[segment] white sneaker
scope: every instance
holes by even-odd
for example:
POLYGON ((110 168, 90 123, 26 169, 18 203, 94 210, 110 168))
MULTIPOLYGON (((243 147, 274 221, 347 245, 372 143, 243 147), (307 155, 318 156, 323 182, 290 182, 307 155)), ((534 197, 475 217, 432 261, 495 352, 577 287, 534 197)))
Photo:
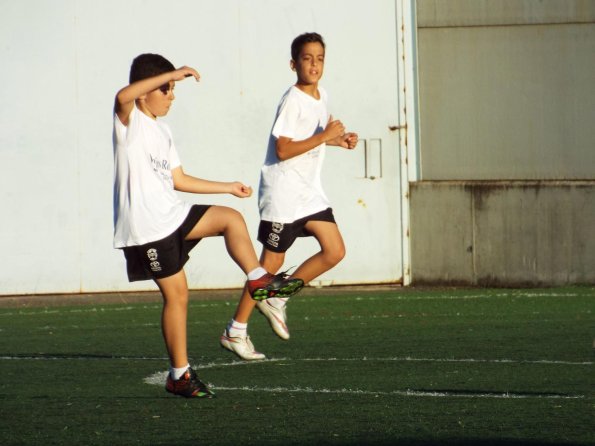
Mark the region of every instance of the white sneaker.
POLYGON ((220 343, 222 347, 234 353, 243 360, 255 360, 266 359, 265 355, 259 352, 255 351, 254 345, 252 343, 249 336, 243 337, 229 337, 226 329, 220 339, 220 343))
POLYGON ((286 305, 280 308, 274 306, 267 300, 257 302, 256 306, 259 310, 268 320, 273 331, 283 340, 288 340, 290 336, 288 328, 286 324, 287 317, 286 312, 286 305))

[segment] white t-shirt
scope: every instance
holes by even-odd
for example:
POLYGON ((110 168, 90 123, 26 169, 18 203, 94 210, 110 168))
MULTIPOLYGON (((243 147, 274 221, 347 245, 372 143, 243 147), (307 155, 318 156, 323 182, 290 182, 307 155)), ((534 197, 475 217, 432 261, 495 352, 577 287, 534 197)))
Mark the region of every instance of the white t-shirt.
POLYGON ((190 205, 179 198, 174 189, 171 170, 181 165, 173 140, 171 132, 167 124, 152 119, 139 110, 135 106, 131 112, 128 126, 124 126, 116 115, 114 115, 114 209, 114 248, 139 245, 162 239, 175 231, 182 223, 188 214, 190 205))
POLYGON ((325 210, 331 205, 322 188, 320 175, 324 158, 326 144, 322 144, 298 156, 282 161, 276 156, 276 141, 281 135, 296 141, 304 140, 324 130, 328 121, 327 92, 319 86, 320 99, 318 100, 292 86, 281 99, 269 140, 265 162, 261 170, 259 189, 259 202, 260 216, 262 220, 283 223, 289 223, 306 216, 325 210))

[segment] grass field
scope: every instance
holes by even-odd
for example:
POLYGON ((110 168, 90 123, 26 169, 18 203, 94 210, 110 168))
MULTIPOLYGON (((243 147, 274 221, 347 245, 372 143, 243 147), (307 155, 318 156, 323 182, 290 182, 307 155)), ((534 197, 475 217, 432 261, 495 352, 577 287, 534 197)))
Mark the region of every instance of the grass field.
POLYGON ((253 363, 241 362, 218 346, 218 339, 235 306, 238 292, 223 298, 203 300, 194 292, 189 314, 189 349, 200 378, 212 384, 218 396, 212 400, 188 400, 167 394, 163 388, 167 365, 159 327, 160 301, 0 308, 0 445, 414 445, 447 444, 478 445, 595 445, 595 376, 594 371, 595 287, 576 287, 536 290, 468 289, 307 289, 289 304, 289 322, 292 338, 287 342, 276 339, 262 315, 255 313, 249 330, 254 343, 270 359, 253 363))

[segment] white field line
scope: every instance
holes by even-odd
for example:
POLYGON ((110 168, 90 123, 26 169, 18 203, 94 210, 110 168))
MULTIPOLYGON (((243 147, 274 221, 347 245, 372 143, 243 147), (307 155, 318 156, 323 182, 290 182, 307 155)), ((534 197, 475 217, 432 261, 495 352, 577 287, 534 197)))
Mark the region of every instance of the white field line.
MULTIPOLYGON (((526 393, 510 393, 486 392, 482 393, 459 391, 446 392, 442 391, 433 392, 409 389, 389 391, 372 391, 357 389, 315 389, 307 387, 260 387, 256 386, 228 387, 211 385, 214 390, 277 393, 306 393, 364 395, 380 396, 431 397, 470 398, 517 399, 535 398, 540 399, 580 399, 586 397, 582 395, 534 394, 526 393)), ((223 363, 213 362, 201 365, 193 366, 196 370, 234 366, 247 366, 265 363, 300 362, 339 362, 343 361, 398 362, 435 362, 533 364, 578 365, 593 365, 593 362, 576 362, 541 360, 533 361, 501 360, 426 358, 395 357, 389 358, 304 358, 300 359, 278 358, 250 362, 242 361, 235 361, 223 363)), ((66 356, 1 356, 0 360, 45 360, 49 361, 58 360, 154 360, 167 361, 166 357, 80 356, 66 356)), ((168 372, 164 371, 155 373, 143 379, 146 384, 163 386, 165 382, 168 372)))
POLYGON ((334 394, 385 396, 422 397, 474 398, 511 399, 526 399, 530 398, 543 399, 583 399, 585 395, 567 395, 545 394, 502 393, 477 393, 461 391, 451 391, 447 392, 443 391, 438 391, 434 392, 409 389, 405 390, 383 391, 367 391, 356 389, 324 389, 302 388, 297 387, 289 388, 277 387, 273 388, 261 387, 233 387, 213 386, 213 390, 221 390, 255 392, 280 393, 309 393, 334 394))
MULTIPOLYGON (((55 314, 59 315, 64 314, 93 313, 106 313, 113 312, 136 311, 140 309, 155 309, 159 310, 162 308, 162 304, 139 305, 113 306, 108 304, 105 306, 99 306, 62 309, 56 307, 49 309, 30 310, 28 309, 13 309, 6 312, 0 311, 0 317, 7 316, 30 316, 55 314)), ((199 304, 201 303, 190 303, 188 307, 197 308, 217 307, 222 304, 226 306, 231 304, 223 302, 222 303, 216 302, 218 303, 199 304)))
MULTIPOLYGON (((252 392, 279 393, 305 393, 363 395, 381 396, 422 397, 438 398, 442 397, 455 398, 480 398, 503 399, 582 399, 586 396, 576 394, 572 395, 543 393, 503 392, 435 391, 436 392, 411 389, 387 391, 373 391, 357 389, 329 389, 325 388, 317 389, 306 387, 269 387, 249 386, 231 387, 209 384, 214 390, 252 392)), ((592 365, 594 362, 573 362, 542 360, 532 361, 469 359, 440 359, 400 357, 384 358, 304 358, 300 359, 276 358, 250 362, 242 361, 233 361, 225 363, 210 363, 194 366, 195 370, 235 366, 246 366, 265 363, 302 362, 364 361, 383 362, 389 361, 402 362, 444 362, 467 363, 494 363, 517 364, 592 365)), ((145 378, 144 382, 151 385, 164 386, 168 371, 155 373, 145 378)))
POLYGON ((322 361, 327 362, 338 361, 351 362, 360 361, 383 362, 425 362, 448 363, 473 363, 516 364, 532 364, 555 365, 570 365, 593 366, 595 362, 591 361, 578 362, 553 360, 524 360, 502 359, 443 358, 424 358, 402 357, 372 358, 365 357, 359 358, 332 358, 299 358, 295 359, 289 358, 272 358, 259 361, 253 361, 249 362, 243 361, 234 361, 226 363, 219 363, 213 362, 193 367, 197 369, 202 369, 231 366, 255 364, 266 362, 299 361, 306 362, 311 362, 322 361))
MULTIPOLYGON (((295 359, 282 357, 284 358, 272 358, 263 360, 251 361, 234 361, 222 363, 212 362, 193 366, 196 370, 214 368, 234 366, 247 366, 256 364, 282 362, 367 362, 419 362, 442 363, 457 363, 520 364, 547 365, 590 366, 595 364, 593 361, 584 361, 540 360, 487 359, 459 358, 429 358, 397 357, 375 358, 371 357, 353 358, 299 358, 295 359)), ((33 361, 74 360, 168 360, 164 357, 89 355, 45 355, 42 354, 38 355, 6 355, 0 356, 0 360, 31 360, 33 361)))
MULTIPOLYGON (((317 389, 310 387, 279 387, 242 386, 238 387, 218 386, 209 383, 208 386, 217 391, 234 391, 264 393, 301 393, 347 395, 380 396, 423 397, 438 398, 442 397, 453 398, 530 399, 584 399, 585 395, 547 394, 512 392, 478 392, 456 391, 426 391, 410 389, 403 390, 383 391, 373 391, 357 389, 331 389, 325 388, 317 389)), ((163 372, 157 372, 145 378, 144 382, 151 385, 164 386, 168 371, 163 372)), ((226 365, 238 365, 247 363, 229 363, 226 365)))

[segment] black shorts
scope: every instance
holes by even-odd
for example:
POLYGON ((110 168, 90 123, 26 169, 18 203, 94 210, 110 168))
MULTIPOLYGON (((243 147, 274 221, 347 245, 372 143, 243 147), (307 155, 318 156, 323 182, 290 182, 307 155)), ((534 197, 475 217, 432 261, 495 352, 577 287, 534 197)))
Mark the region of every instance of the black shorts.
POLYGON ((310 221, 322 221, 336 223, 334 217, 331 207, 326 210, 307 216, 290 223, 280 223, 261 220, 258 231, 258 239, 263 245, 268 250, 279 253, 283 253, 287 251, 298 237, 304 237, 313 236, 305 228, 306 223, 310 221))
POLYGON ((142 245, 126 247, 122 249, 126 258, 128 278, 130 282, 143 280, 160 279, 176 274, 182 269, 189 258, 189 253, 201 239, 191 240, 184 240, 203 216, 210 206, 206 205, 193 205, 184 221, 177 230, 163 239, 142 245))

